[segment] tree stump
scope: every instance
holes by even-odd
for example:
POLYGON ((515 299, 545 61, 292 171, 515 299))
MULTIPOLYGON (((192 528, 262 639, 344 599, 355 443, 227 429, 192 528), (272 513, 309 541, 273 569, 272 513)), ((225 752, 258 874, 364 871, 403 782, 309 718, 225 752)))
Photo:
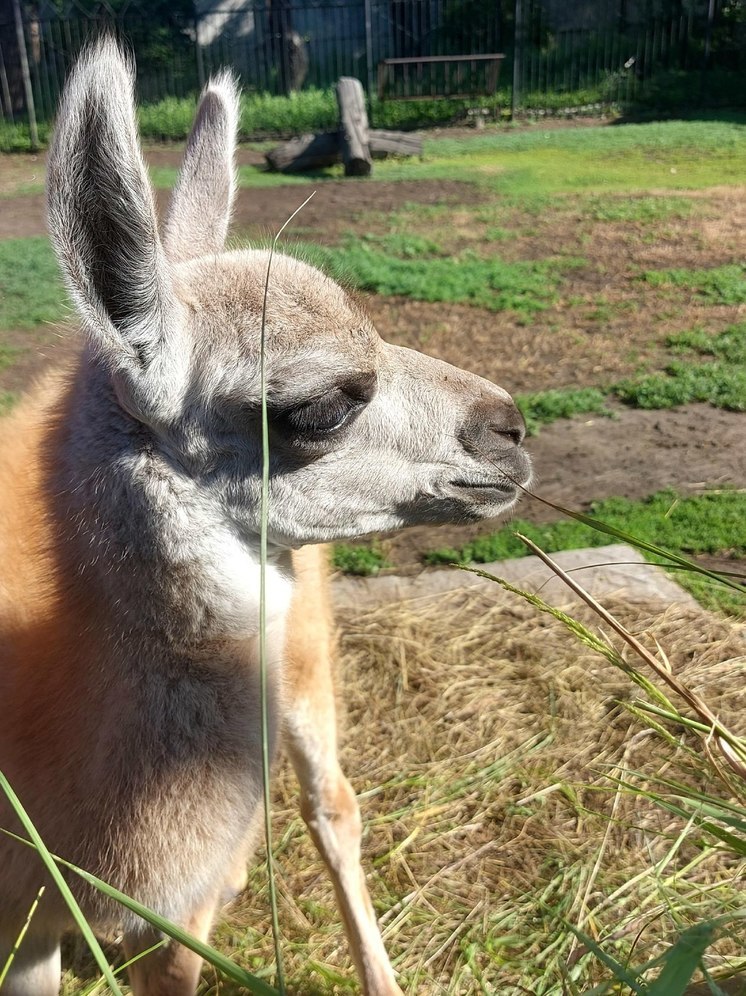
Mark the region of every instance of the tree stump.
POLYGON ((371 174, 372 162, 369 146, 369 128, 363 88, 359 80, 348 77, 340 77, 336 87, 336 92, 341 121, 340 138, 341 152, 346 176, 363 176, 371 174))

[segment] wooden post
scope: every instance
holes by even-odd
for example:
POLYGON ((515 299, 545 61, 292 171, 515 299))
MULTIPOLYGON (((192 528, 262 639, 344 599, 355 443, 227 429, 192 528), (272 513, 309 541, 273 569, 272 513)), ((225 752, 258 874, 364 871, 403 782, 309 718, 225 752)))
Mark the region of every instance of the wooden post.
POLYGON ((522 0, 515 0, 513 66, 513 79, 511 109, 511 116, 514 120, 520 107, 521 97, 521 65, 523 41, 523 21, 522 0))
POLYGON ((39 143, 35 107, 26 47, 20 4, 20 0, 13 0, 14 15, 19 52, 20 63, 24 86, 26 107, 29 119, 30 139, 32 151, 38 151, 39 143))
POLYGON ((367 82, 368 92, 368 99, 371 100, 374 90, 373 44, 372 35, 372 25, 371 0, 365 0, 365 18, 366 52, 367 82))
POLYGON ((363 88, 359 80, 348 77, 340 77, 336 87, 336 92, 341 124, 340 135, 342 158, 345 168, 345 176, 364 176, 370 174, 372 163, 369 146, 369 128, 363 88))

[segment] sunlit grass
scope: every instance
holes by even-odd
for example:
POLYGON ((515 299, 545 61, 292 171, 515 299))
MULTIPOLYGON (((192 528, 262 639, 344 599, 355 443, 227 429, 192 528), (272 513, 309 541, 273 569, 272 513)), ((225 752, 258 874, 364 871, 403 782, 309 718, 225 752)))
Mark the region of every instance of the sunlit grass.
POLYGON ((47 323, 60 321, 69 311, 69 304, 48 239, 43 236, 0 240, 0 331, 14 329, 27 330, 47 323))

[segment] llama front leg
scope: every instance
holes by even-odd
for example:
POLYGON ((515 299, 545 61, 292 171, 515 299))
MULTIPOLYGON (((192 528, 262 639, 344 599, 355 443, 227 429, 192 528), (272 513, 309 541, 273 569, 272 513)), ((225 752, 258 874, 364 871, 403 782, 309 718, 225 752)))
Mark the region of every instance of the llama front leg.
POLYGON ((351 786, 340 768, 337 757, 333 693, 330 680, 323 708, 318 693, 312 699, 293 703, 288 721, 287 747, 301 787, 301 812, 316 845, 329 870, 350 945, 352 957, 367 996, 401 996, 379 930, 360 862, 361 818, 358 804, 351 786))
MULTIPOLYGON (((177 942, 169 940, 153 952, 137 959, 128 969, 129 980, 134 996, 194 996, 199 980, 202 963, 201 957, 177 942)), ((123 943, 127 961, 156 945, 163 935, 143 923, 142 931, 126 934, 123 943)), ((188 933, 205 943, 208 939, 217 903, 213 901, 207 904, 193 915, 184 926, 188 933)))
POLYGON ((302 814, 317 847, 329 870, 350 945, 352 957, 367 996, 402 996, 381 938, 360 862, 361 818, 355 794, 340 767, 337 754, 336 716, 331 666, 333 624, 327 589, 327 552, 321 547, 307 547, 293 554, 293 564, 296 576, 296 592, 289 619, 287 646, 288 691, 286 705, 286 745, 300 784, 302 814))

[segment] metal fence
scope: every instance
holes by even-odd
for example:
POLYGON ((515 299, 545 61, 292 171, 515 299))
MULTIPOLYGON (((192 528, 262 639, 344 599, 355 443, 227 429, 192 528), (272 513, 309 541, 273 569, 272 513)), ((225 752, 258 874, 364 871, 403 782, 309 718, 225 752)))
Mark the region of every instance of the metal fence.
POLYGON ((660 73, 746 72, 746 14, 742 0, 147 0, 0 0, 0 105, 3 120, 24 120, 32 100, 39 120, 52 118, 65 75, 87 37, 106 29, 126 38, 137 58, 139 97, 142 102, 194 95, 213 70, 228 64, 240 74, 244 90, 281 94, 303 87, 327 87, 341 75, 357 76, 373 94, 378 64, 385 58, 505 53, 501 82, 510 91, 514 107, 523 104, 534 107, 564 96, 570 104, 587 101, 612 102, 631 97, 660 73))

